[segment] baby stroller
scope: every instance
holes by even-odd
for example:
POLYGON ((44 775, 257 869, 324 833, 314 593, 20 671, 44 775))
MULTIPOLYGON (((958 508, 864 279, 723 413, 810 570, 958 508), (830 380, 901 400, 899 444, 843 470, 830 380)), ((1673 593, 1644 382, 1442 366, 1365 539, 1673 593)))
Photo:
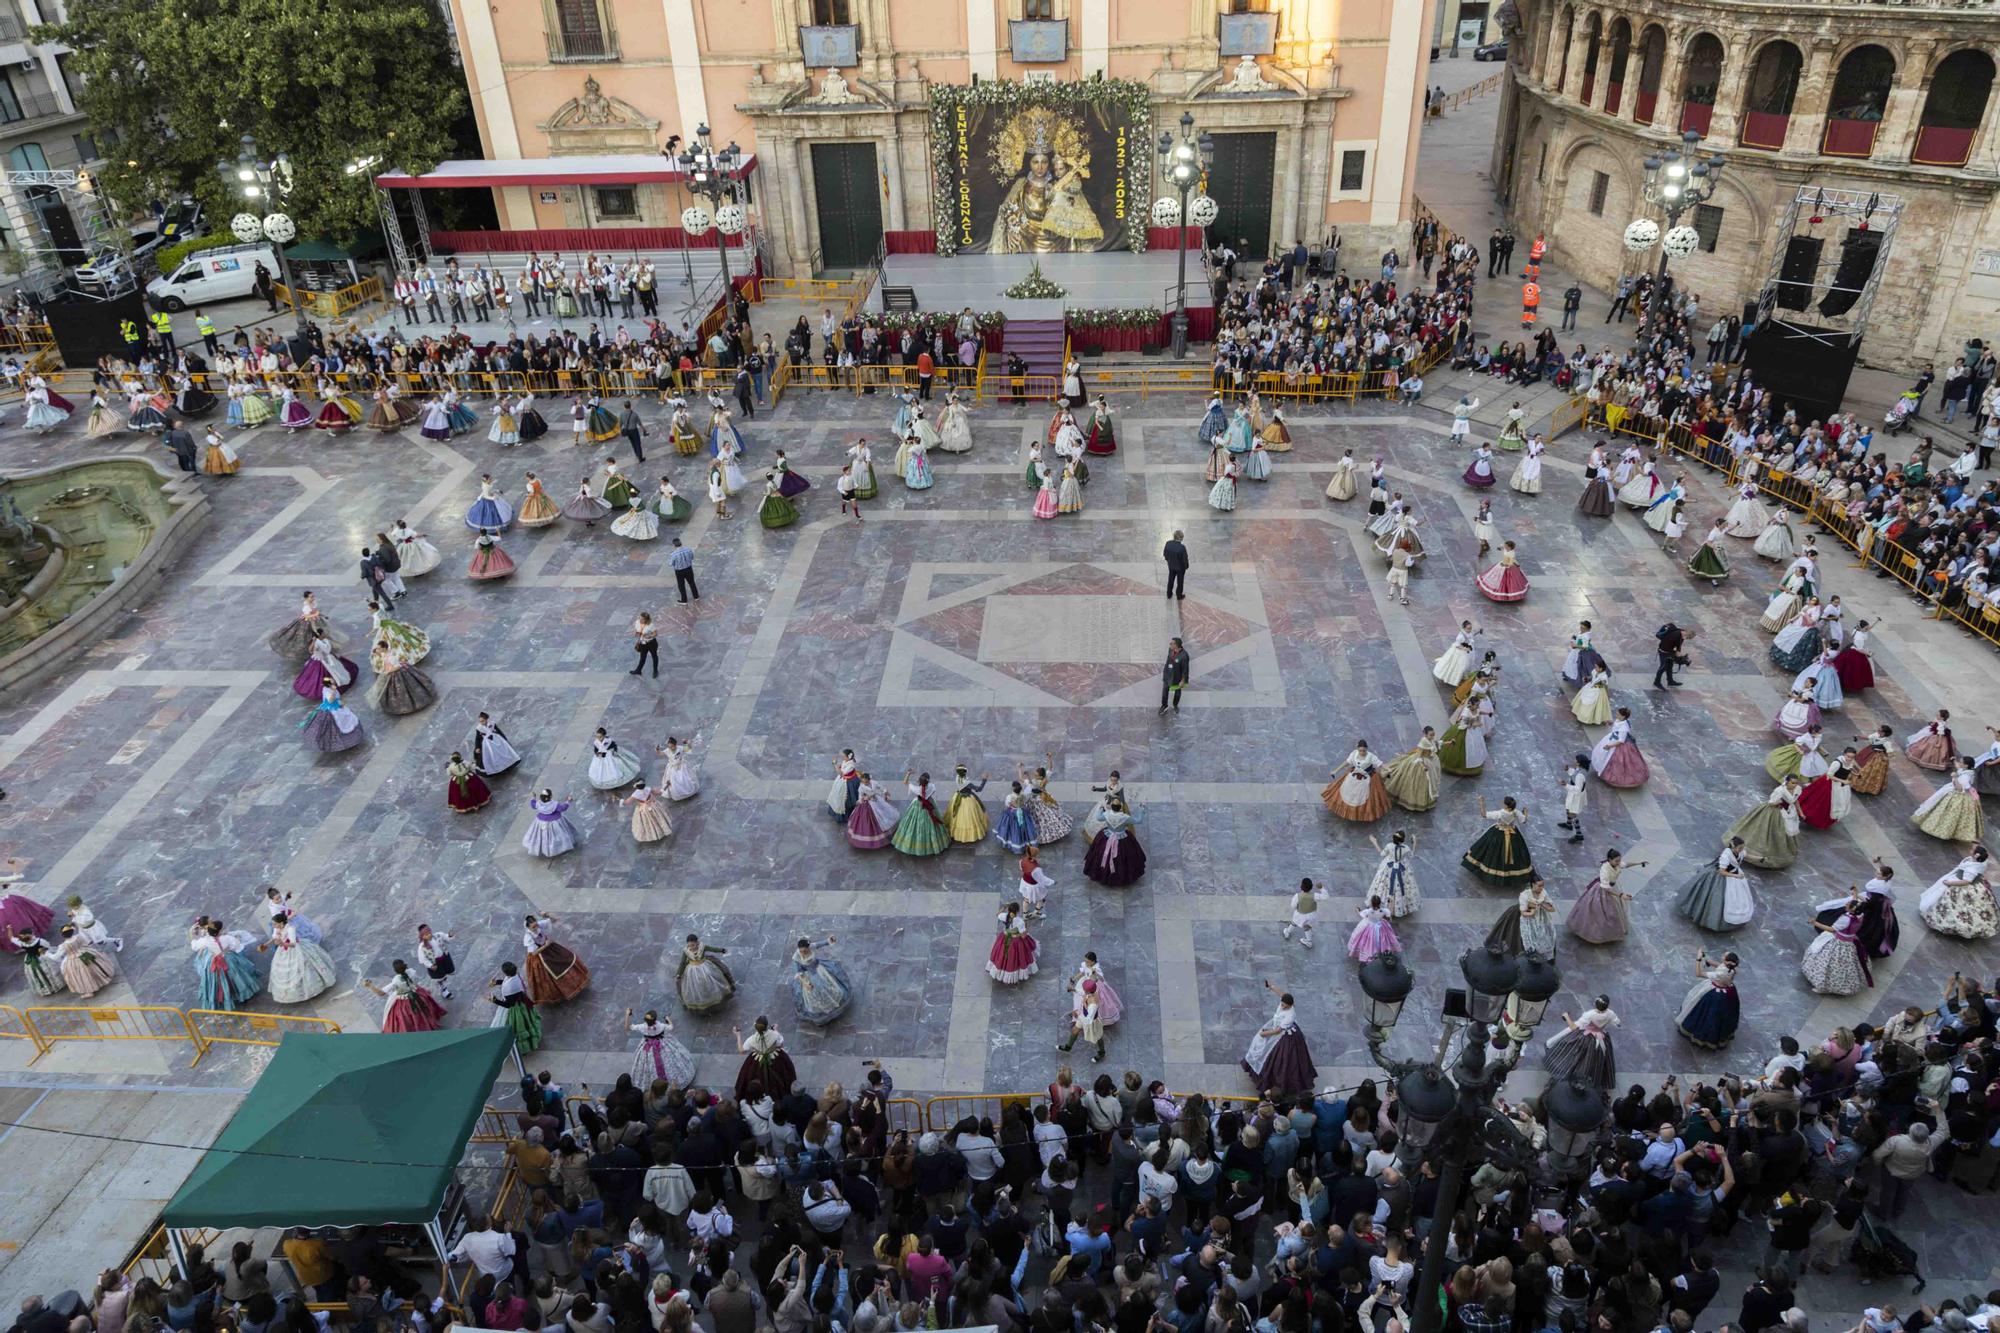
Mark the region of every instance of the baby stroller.
POLYGON ((1893 1231, 1876 1223, 1863 1212, 1858 1223, 1853 1254, 1865 1282, 1907 1276, 1915 1278, 1912 1294, 1921 1291, 1927 1283, 1920 1271, 1918 1254, 1893 1231))

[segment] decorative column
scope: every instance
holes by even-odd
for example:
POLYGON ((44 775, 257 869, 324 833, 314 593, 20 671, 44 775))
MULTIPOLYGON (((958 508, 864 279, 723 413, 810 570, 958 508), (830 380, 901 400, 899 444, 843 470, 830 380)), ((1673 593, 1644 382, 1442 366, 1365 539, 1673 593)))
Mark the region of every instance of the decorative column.
POLYGON ((1284 132, 1285 164, 1278 173, 1282 190, 1278 237, 1279 243, 1288 246, 1298 241, 1314 239, 1300 233, 1300 199, 1307 177, 1305 169, 1305 134, 1302 113, 1300 120, 1284 132))
POLYGON ((1797 93, 1794 98, 1785 141, 1785 152, 1817 154, 1825 130, 1833 72, 1833 54, 1836 44, 1830 39, 1814 39, 1808 46, 1797 93))
POLYGON ((807 212, 808 193, 812 186, 809 144, 800 137, 780 140, 773 159, 788 166, 781 174, 784 211, 790 233, 788 240, 794 271, 811 276, 813 241, 807 212))
POLYGON ((1746 33, 1730 37, 1725 47, 1708 139, 1727 144, 1736 144, 1740 132, 1741 118, 1746 101, 1749 81, 1750 37, 1746 33))
POLYGON ((1568 62, 1561 91, 1562 96, 1572 102, 1580 102, 1588 47, 1583 16, 1573 16, 1569 34, 1570 41, 1568 62))
POLYGON ((1908 162, 1911 157, 1918 123, 1925 100, 1930 68, 1941 44, 1934 39, 1918 38, 1909 42, 1906 50, 1899 52, 1896 74, 1874 145, 1873 157, 1894 162, 1908 162))
POLYGON ((1679 132, 1682 103, 1681 84, 1685 76, 1686 51, 1691 35, 1688 31, 1677 27, 1670 27, 1666 31, 1662 62, 1652 124, 1652 128, 1674 134, 1679 132))

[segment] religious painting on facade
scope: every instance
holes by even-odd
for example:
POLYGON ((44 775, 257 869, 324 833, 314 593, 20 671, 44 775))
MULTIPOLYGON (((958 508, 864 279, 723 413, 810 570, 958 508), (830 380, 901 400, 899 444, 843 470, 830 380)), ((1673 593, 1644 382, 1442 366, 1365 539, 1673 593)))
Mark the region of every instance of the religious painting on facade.
POLYGON ((1146 86, 1129 81, 1095 80, 1083 83, 1045 84, 986 83, 933 89, 933 132, 939 253, 1044 254, 1144 248, 1151 197, 1151 122, 1146 86))

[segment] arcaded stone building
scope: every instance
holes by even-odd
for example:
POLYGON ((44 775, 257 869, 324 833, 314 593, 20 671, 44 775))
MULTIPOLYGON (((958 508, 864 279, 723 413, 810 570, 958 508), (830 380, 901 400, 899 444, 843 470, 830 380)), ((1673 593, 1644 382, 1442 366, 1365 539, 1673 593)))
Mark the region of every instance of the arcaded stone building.
POLYGON ((1565 266, 1604 287, 1656 260, 1626 252, 1620 241, 1626 224, 1642 213, 1642 158, 1672 146, 1691 127, 1728 160, 1718 193, 1692 217, 1703 246, 1674 270, 1716 312, 1755 298, 1785 240, 1778 232, 1785 206, 1805 183, 1900 196, 1907 204, 1860 353, 1866 364, 1903 368, 1957 355, 1965 340, 2000 335, 2000 130, 1991 100, 2000 12, 1994 0, 1900 3, 1861 0, 1636 0, 1622 4, 1522 0, 1494 146, 1494 179, 1517 232, 1547 231, 1565 266))

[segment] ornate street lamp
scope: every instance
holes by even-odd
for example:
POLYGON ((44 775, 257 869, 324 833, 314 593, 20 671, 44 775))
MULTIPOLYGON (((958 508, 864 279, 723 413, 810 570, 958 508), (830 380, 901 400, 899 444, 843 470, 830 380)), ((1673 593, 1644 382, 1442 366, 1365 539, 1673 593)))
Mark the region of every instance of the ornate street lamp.
POLYGON ((1714 196, 1725 160, 1718 152, 1704 156, 1700 153, 1701 133, 1690 128, 1681 135, 1682 148, 1643 158, 1643 199, 1664 214, 1667 226, 1663 236, 1659 225, 1647 217, 1633 220, 1624 233, 1625 248, 1636 253, 1650 249, 1657 241, 1662 249, 1655 277, 1663 289, 1670 259, 1691 255, 1701 243, 1698 230, 1680 221, 1690 210, 1714 196))
POLYGON ((1184 223, 1205 229, 1219 217, 1219 205, 1208 195, 1194 193, 1202 184, 1213 161, 1214 142, 1210 133, 1195 134, 1193 113, 1185 111, 1180 118, 1178 139, 1171 131, 1162 131, 1157 147, 1161 185, 1168 191, 1154 200, 1151 217, 1155 226, 1176 228, 1178 259, 1176 308, 1172 318, 1172 356, 1184 358, 1189 337, 1186 304, 1186 258, 1185 235, 1178 230, 1184 223))
POLYGON ((309 337, 310 329, 284 248, 298 234, 293 220, 280 208, 295 188, 295 174, 287 155, 281 151, 272 159, 264 159, 252 134, 241 135, 237 162, 221 166, 225 177, 230 179, 250 207, 231 218, 231 232, 245 244, 267 239, 272 242, 280 267, 280 276, 293 306, 297 323, 296 336, 303 340, 309 337), (260 214, 252 209, 269 210, 260 214))
POLYGON ((730 308, 734 295, 727 255, 728 244, 747 226, 747 211, 739 200, 737 174, 743 162, 743 152, 733 140, 722 150, 713 146, 710 127, 705 123, 697 126, 694 138, 677 157, 665 148, 661 152, 685 174, 689 191, 708 202, 707 209, 693 204, 682 212, 683 229, 691 238, 705 235, 711 227, 718 231, 725 311, 730 308))

